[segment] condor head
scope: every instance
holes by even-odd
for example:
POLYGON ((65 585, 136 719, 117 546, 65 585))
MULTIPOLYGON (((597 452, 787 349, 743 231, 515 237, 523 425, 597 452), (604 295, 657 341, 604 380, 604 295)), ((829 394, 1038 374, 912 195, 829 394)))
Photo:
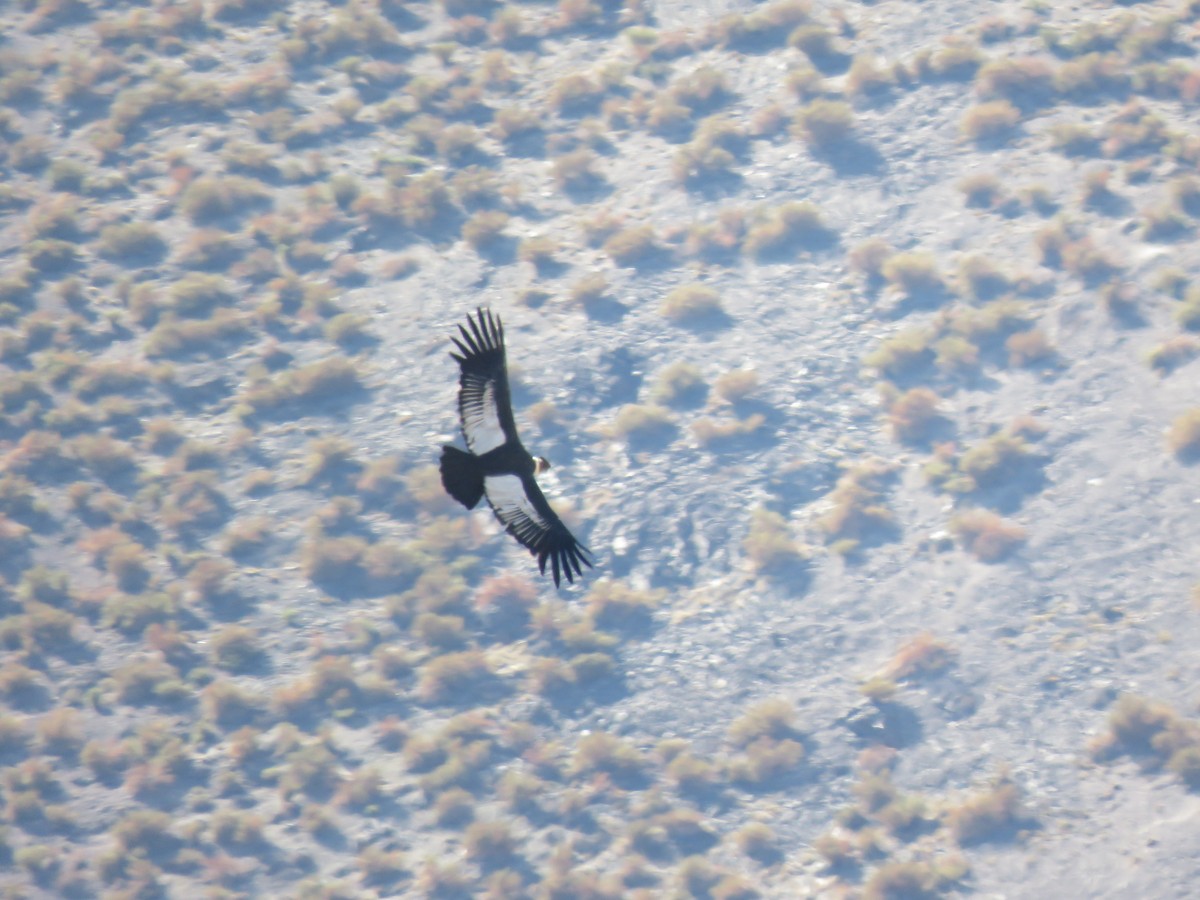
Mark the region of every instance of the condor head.
POLYGON ((552 467, 550 461, 544 457, 538 456, 533 456, 535 475, 539 475, 551 469, 552 467))

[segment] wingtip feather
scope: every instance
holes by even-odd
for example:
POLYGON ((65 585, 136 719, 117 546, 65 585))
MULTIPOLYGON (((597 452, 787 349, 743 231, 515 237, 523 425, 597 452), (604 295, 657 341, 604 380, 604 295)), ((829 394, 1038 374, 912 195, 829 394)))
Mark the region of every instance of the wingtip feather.
POLYGON ((452 339, 456 345, 463 347, 465 341, 465 346, 464 351, 469 355, 477 355, 481 352, 481 348, 471 334, 470 335, 461 323, 458 327, 463 339, 461 342, 452 336, 452 339))
POLYGON ((457 326, 461 339, 452 335, 451 339, 460 350, 463 357, 467 359, 493 351, 504 352, 504 338, 503 327, 499 316, 492 313, 490 309, 478 307, 474 315, 468 314, 466 324, 459 323, 457 326))

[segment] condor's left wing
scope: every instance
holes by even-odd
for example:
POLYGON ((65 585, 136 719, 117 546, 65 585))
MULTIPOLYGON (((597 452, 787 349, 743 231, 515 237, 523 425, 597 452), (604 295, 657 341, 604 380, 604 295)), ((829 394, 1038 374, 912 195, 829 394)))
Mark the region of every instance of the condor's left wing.
POLYGON ((469 330, 462 325, 458 325, 462 338, 451 338, 460 352, 450 354, 460 365, 460 388, 458 400, 462 433, 470 451, 477 455, 483 455, 510 440, 517 441, 517 432, 511 406, 511 398, 507 375, 503 328, 499 318, 480 308, 474 318, 468 315, 469 330))
POLYGON ((553 580, 557 588, 563 575, 570 584, 575 575, 582 575, 581 564, 593 567, 586 548, 580 544, 550 507, 532 476, 505 475, 486 476, 484 480, 485 494, 497 518, 509 533, 537 557, 540 571, 545 574, 547 559, 551 562, 553 580))

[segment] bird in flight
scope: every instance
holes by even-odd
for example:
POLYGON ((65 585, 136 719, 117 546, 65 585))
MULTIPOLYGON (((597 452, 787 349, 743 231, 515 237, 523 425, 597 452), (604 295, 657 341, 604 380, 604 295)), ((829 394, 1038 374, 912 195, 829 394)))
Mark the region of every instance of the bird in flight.
POLYGON ((592 567, 587 548, 580 544, 550 507, 534 477, 550 468, 548 460, 530 455, 519 440, 511 406, 503 328, 499 318, 481 307, 474 318, 467 316, 468 327, 458 326, 461 338, 451 336, 459 352, 450 354, 460 365, 459 413, 461 430, 468 450, 445 444, 440 460, 441 480, 449 495, 472 510, 484 495, 504 529, 535 556, 543 575, 550 560, 555 587, 563 576, 571 584, 575 575, 582 575, 581 564, 592 567))

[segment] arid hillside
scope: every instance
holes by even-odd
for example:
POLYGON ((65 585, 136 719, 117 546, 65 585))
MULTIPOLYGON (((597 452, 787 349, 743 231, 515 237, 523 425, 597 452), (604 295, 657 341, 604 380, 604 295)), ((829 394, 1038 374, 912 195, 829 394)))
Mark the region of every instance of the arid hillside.
POLYGON ((625 898, 1191 897, 1200 875, 1200 2, 902 2, 230 0, 104 4, 96 0, 19 0, 0 6, 0 887, 11 897, 625 898), (436 466, 441 443, 459 441, 451 334, 481 305, 504 319, 516 416, 526 446, 555 463, 541 485, 598 565, 559 591, 485 509, 468 513, 443 492, 436 466))

